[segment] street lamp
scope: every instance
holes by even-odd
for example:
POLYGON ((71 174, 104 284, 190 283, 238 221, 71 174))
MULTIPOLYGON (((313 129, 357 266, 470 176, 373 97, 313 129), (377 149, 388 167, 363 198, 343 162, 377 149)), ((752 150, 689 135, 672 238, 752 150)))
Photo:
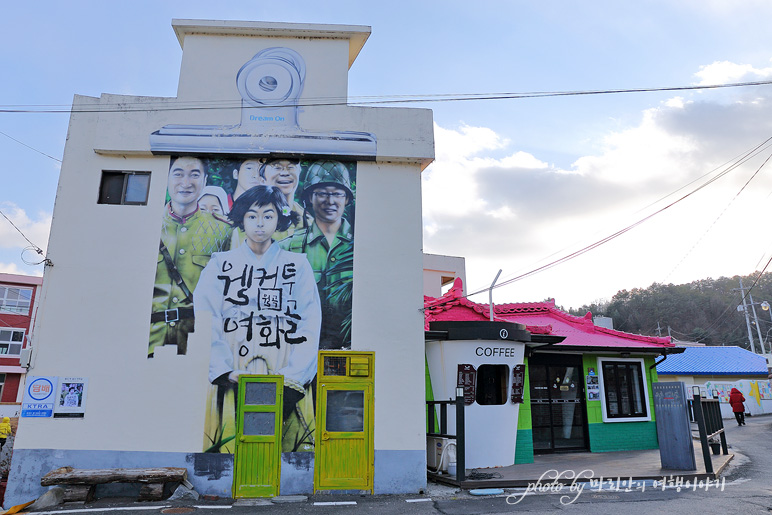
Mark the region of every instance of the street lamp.
MULTIPOLYGON (((768 301, 758 302, 753 302, 752 296, 751 298, 749 294, 750 302, 746 302, 744 297, 742 301, 742 304, 737 306, 737 312, 744 312, 746 320, 752 352, 756 352, 753 341, 751 329, 751 325, 755 325, 758 335, 761 354, 765 354, 764 341, 762 338, 761 331, 755 307, 758 306, 764 311, 769 311, 771 319, 772 321, 772 306, 768 301), (748 307, 750 306, 755 322, 750 322, 748 307)), ((766 339, 768 342, 769 336, 769 332, 768 330, 766 339)), ((772 352, 772 343, 770 343, 770 352, 772 352)))

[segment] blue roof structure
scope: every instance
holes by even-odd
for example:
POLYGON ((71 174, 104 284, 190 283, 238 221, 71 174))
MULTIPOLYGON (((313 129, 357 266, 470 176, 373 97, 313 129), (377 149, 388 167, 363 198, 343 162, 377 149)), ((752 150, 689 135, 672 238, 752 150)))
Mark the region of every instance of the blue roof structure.
POLYGON ((680 375, 768 375, 766 359, 762 356, 736 346, 707 346, 703 347, 686 347, 684 353, 669 355, 665 361, 656 366, 657 374, 680 375))

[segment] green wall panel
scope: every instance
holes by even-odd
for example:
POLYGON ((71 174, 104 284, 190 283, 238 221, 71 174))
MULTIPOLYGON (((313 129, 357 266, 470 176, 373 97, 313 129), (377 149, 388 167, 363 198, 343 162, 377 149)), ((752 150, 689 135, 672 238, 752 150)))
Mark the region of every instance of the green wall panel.
POLYGON ((531 430, 532 428, 531 408, 530 389, 529 370, 528 365, 528 358, 524 358, 525 371, 524 390, 523 403, 519 406, 517 427, 518 431, 518 444, 519 442, 519 436, 520 430, 531 430))
POLYGON ((635 450, 654 449, 658 448, 656 422, 639 422, 597 423, 588 425, 591 452, 601 452, 635 450))
POLYGON ((534 463, 533 442, 532 429, 518 429, 516 437, 516 441, 515 464, 534 463))

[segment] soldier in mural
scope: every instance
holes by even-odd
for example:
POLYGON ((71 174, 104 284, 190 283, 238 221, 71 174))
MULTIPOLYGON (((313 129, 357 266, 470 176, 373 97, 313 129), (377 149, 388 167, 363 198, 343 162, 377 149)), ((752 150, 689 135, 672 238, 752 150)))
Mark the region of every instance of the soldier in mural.
POLYGON ((281 241, 280 245, 287 250, 305 254, 313 269, 321 301, 323 322, 320 343, 320 349, 346 349, 351 347, 351 321, 353 277, 353 227, 344 217, 347 207, 353 204, 354 198, 349 166, 337 161, 323 160, 311 163, 305 175, 302 199, 305 206, 310 207, 314 218, 310 227, 295 231, 293 235, 281 241))
POLYGON ((178 354, 186 354, 188 334, 194 330, 193 294, 201 273, 208 262, 212 253, 227 250, 230 242, 231 230, 230 224, 214 215, 200 210, 197 204, 206 183, 206 170, 204 162, 200 158, 183 156, 172 160, 168 176, 167 193, 170 199, 165 208, 162 225, 150 320, 148 356, 152 357, 159 346, 176 345, 178 354))
POLYGON ((280 375, 284 377, 282 448, 284 452, 312 451, 314 447, 314 408, 311 388, 316 369, 321 319, 320 302, 312 268, 305 256, 284 251, 275 243, 273 237, 277 231, 285 231, 296 218, 280 188, 260 184, 241 194, 233 204, 229 217, 245 236, 245 243, 227 252, 214 254, 202 274, 194 295, 197 316, 206 313, 212 316, 212 336, 209 378, 211 385, 207 407, 204 451, 215 452, 233 452, 235 445, 236 424, 235 420, 238 376, 242 374, 259 374, 280 375))

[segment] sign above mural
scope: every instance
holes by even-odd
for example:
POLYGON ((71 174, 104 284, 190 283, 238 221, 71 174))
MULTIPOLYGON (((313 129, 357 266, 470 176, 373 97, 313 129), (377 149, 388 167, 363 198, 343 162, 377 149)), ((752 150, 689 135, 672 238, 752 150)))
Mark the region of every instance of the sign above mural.
POLYGON ((220 126, 206 125, 167 125, 152 133, 150 137, 151 151, 155 154, 251 154, 261 156, 301 156, 305 155, 322 156, 338 156, 363 160, 374 160, 376 155, 376 137, 370 133, 353 131, 341 131, 319 132, 302 130, 298 122, 299 101, 305 79, 306 67, 303 58, 292 49, 280 47, 273 47, 262 50, 240 68, 236 76, 236 84, 242 99, 241 124, 220 126))

